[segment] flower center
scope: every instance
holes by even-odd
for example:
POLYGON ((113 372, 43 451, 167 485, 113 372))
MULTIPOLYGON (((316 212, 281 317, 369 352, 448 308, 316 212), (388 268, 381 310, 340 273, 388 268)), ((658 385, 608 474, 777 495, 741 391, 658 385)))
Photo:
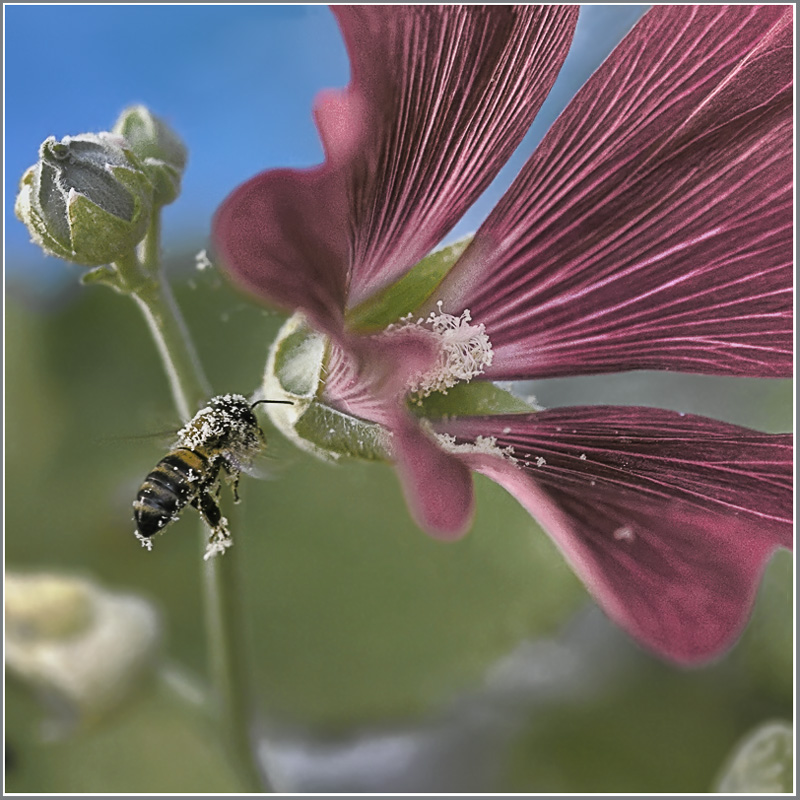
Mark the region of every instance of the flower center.
POLYGON ((435 365, 430 369, 411 378, 408 385, 409 394, 416 397, 418 401, 434 392, 447 393, 447 389, 463 381, 469 382, 473 378, 483 373, 486 368, 491 365, 493 356, 492 346, 483 324, 471 325, 471 316, 468 308, 458 317, 442 311, 442 301, 438 301, 438 313, 432 311, 427 318, 419 318, 414 322, 411 313, 386 329, 387 333, 406 330, 412 327, 421 328, 437 337, 439 346, 438 356, 435 365))

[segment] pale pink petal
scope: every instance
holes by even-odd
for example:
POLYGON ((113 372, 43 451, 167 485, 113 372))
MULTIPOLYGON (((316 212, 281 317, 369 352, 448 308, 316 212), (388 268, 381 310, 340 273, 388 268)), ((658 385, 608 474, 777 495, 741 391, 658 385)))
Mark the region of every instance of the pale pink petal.
POLYGON ((393 451, 396 467, 410 511, 418 525, 432 536, 445 540, 453 540, 460 537, 467 531, 472 519, 474 508, 474 496, 470 470, 459 458, 446 452, 421 429, 417 421, 404 414, 398 414, 393 423, 393 451))
POLYGON ((640 21, 562 114, 438 292, 450 313, 467 307, 490 335, 496 356, 487 377, 509 379, 644 369, 770 377, 792 374, 792 8, 787 6, 656 6, 640 21))
POLYGON ((435 363, 438 355, 438 343, 432 336, 421 329, 407 328, 401 331, 371 336, 347 335, 341 343, 332 342, 329 346, 322 400, 328 404, 349 415, 387 426, 391 424, 404 402, 407 387, 415 376, 426 373, 435 363))
POLYGON ((268 302, 307 312, 314 324, 331 333, 341 328, 342 311, 399 277, 435 246, 492 180, 526 132, 555 79, 568 49, 577 16, 577 7, 503 6, 338 6, 334 9, 341 26, 352 64, 352 82, 343 92, 323 92, 314 109, 327 157, 324 167, 306 172, 281 170, 258 175, 225 199, 214 220, 213 240, 223 263, 236 281, 268 302))
POLYGON ((465 533, 472 518, 474 505, 471 472, 459 459, 445 452, 420 426, 418 421, 410 416, 403 405, 406 387, 413 376, 428 371, 439 353, 430 334, 412 328, 372 337, 349 337, 346 348, 332 343, 326 367, 326 379, 322 400, 346 414, 384 426, 391 434, 390 449, 412 517, 422 529, 438 539, 453 540, 465 533))
POLYGON ((462 455, 465 464, 503 485, 544 526, 605 611, 644 645, 679 662, 692 663, 713 657, 730 645, 745 624, 763 566, 777 546, 792 547, 792 472, 791 437, 767 435, 723 423, 650 409, 589 407, 496 418, 467 418, 446 422, 440 427, 465 442, 479 435, 496 437, 499 446, 513 445, 517 464, 491 455, 462 455))
POLYGON ((302 309, 314 327, 336 338, 342 333, 347 291, 346 283, 349 248, 345 232, 348 227, 348 213, 341 176, 325 166, 310 171, 274 170, 258 175, 236 189, 217 211, 213 221, 213 241, 222 266, 237 284, 260 299, 288 310, 302 309))

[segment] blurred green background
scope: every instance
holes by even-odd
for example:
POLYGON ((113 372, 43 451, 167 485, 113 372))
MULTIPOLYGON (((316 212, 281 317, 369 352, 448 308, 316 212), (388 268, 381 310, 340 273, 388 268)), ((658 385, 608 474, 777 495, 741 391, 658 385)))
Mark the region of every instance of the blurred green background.
MULTIPOLYGON (((713 666, 687 671, 656 661, 605 620, 532 519, 495 485, 478 480, 478 518, 469 536, 454 545, 431 541, 412 525, 390 468, 366 465, 326 466, 300 453, 271 433, 273 481, 242 480, 243 501, 233 517, 255 688, 268 742, 267 757, 283 789, 303 791, 707 792, 736 741, 756 723, 793 716, 792 557, 782 552, 768 570, 750 627, 734 650, 713 666)), ((6 567, 10 570, 54 570, 96 578, 110 590, 138 592, 159 606, 164 624, 163 662, 202 680, 205 666, 198 523, 191 509, 147 553, 134 538, 130 504, 143 478, 162 456, 170 438, 147 436, 178 425, 153 343, 133 303, 102 288, 78 288, 79 271, 53 259, 42 259, 11 214, 16 183, 44 137, 104 128, 128 103, 144 101, 173 124, 192 150, 183 195, 165 214, 167 270, 216 392, 250 392, 258 385, 269 342, 283 320, 235 294, 212 272, 196 272, 193 260, 214 209, 229 190, 261 167, 315 164, 322 154, 309 111, 317 90, 347 82, 347 57, 333 18, 325 8, 292 6, 19 5, 7 8, 6 287, 6 567), (63 41, 71 41, 70 81, 52 82, 63 67, 63 41)), ((45 742, 40 733, 48 715, 28 686, 11 677, 6 685, 6 792, 235 792, 241 789, 205 716, 161 674, 145 679, 126 704, 65 738, 45 742)), ((595 403, 645 404, 699 413, 768 431, 788 431, 792 423, 792 384, 633 372, 625 375, 550 381, 520 388, 546 406, 595 403)), ((546 105, 498 180, 460 223, 460 234, 475 229, 570 97, 640 15, 645 6, 588 6, 582 9, 574 46, 546 105)))
MULTIPOLYGON (((713 666, 687 671, 653 660, 589 607, 586 593, 533 521, 498 486, 478 480, 478 516, 472 533, 454 545, 426 538, 410 521, 395 478, 388 467, 356 464, 335 467, 316 462, 269 432, 272 481, 242 480, 243 501, 233 515, 256 693, 290 786, 322 791, 403 791, 417 768, 422 791, 706 792, 735 741, 765 718, 792 719, 792 558, 782 552, 769 568, 750 627, 735 649, 713 666), (394 769, 364 776, 364 764, 330 757, 400 733, 410 741, 447 743, 433 764, 417 764, 404 749, 387 758, 394 769), (324 774, 325 757, 338 767, 324 774)), ((27 570, 54 569, 95 577, 108 587, 141 593, 159 606, 165 625, 164 657, 203 677, 204 648, 197 518, 190 509, 147 553, 134 538, 130 504, 141 482, 170 441, 144 435, 178 427, 157 354, 134 304, 100 287, 76 286, 44 302, 9 284, 6 301, 6 568, 27 570)), ((151 679, 122 709, 60 741, 43 742, 37 734, 43 713, 28 689, 16 680, 7 681, 7 792, 234 792, 239 789, 205 720, 163 682, 151 679)), ((192 252, 170 252, 167 269, 216 392, 252 392, 282 316, 255 306, 226 287, 213 271, 196 272, 192 252)), ((596 402, 648 403, 708 414, 769 431, 789 430, 792 416, 792 382, 731 381, 642 374, 544 383, 531 387, 543 405, 596 402)), ((52 259, 52 270, 74 269, 52 259)))

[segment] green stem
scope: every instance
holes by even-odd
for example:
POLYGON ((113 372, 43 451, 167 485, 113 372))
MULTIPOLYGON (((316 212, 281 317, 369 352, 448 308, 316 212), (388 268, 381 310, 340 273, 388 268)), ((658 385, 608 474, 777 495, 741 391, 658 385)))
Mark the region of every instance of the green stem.
POLYGON ((161 214, 159 208, 152 214, 148 231, 139 248, 142 265, 145 271, 150 275, 154 277, 160 275, 161 257, 160 247, 161 237, 161 214))
POLYGON ((160 278, 145 280, 131 295, 141 309, 159 352, 170 386, 176 408, 182 419, 187 422, 209 398, 212 392, 168 284, 160 278))
POLYGON ((134 270, 127 263, 124 268, 124 276, 130 293, 142 310, 162 360, 170 385, 177 410, 184 421, 188 421, 211 395, 211 389, 182 316, 169 286, 163 278, 160 266, 160 214, 154 212, 148 232, 140 247, 141 262, 136 258, 138 269, 134 270))
MULTIPOLYGON (((252 703, 249 684, 244 636, 241 627, 242 615, 237 547, 232 547, 225 554, 203 561, 204 610, 210 675, 223 742, 249 792, 257 793, 271 790, 256 757, 251 736, 252 703)), ((142 259, 117 264, 127 290, 142 310, 163 362, 178 413, 187 421, 211 395, 211 390, 183 319, 168 284, 162 279, 159 267, 159 223, 156 219, 140 249, 142 259)), ((208 538, 208 529, 203 525, 202 544, 204 551, 208 538)))
POLYGON ((220 711, 221 733, 227 748, 247 786, 255 787, 254 792, 272 791, 265 769, 261 770, 254 752, 250 724, 253 712, 248 673, 244 657, 244 632, 238 621, 243 619, 241 596, 237 588, 242 585, 238 560, 232 556, 238 548, 232 547, 223 555, 205 561, 204 581, 209 660, 220 711))

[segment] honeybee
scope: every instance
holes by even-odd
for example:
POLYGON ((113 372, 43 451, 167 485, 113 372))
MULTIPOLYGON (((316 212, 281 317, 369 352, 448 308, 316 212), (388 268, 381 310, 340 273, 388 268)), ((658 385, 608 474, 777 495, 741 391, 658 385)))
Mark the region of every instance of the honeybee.
POLYGON ((246 470, 267 442, 252 409, 261 402, 292 403, 288 401, 259 400, 251 404, 243 395, 228 394, 212 398, 178 433, 175 445, 146 477, 133 503, 137 537, 148 550, 152 548, 152 537, 177 519, 186 504, 195 507, 211 530, 206 557, 225 550, 231 542, 227 521, 219 507, 219 472, 224 470, 232 487, 235 502, 239 501, 237 488, 241 471, 246 470))

